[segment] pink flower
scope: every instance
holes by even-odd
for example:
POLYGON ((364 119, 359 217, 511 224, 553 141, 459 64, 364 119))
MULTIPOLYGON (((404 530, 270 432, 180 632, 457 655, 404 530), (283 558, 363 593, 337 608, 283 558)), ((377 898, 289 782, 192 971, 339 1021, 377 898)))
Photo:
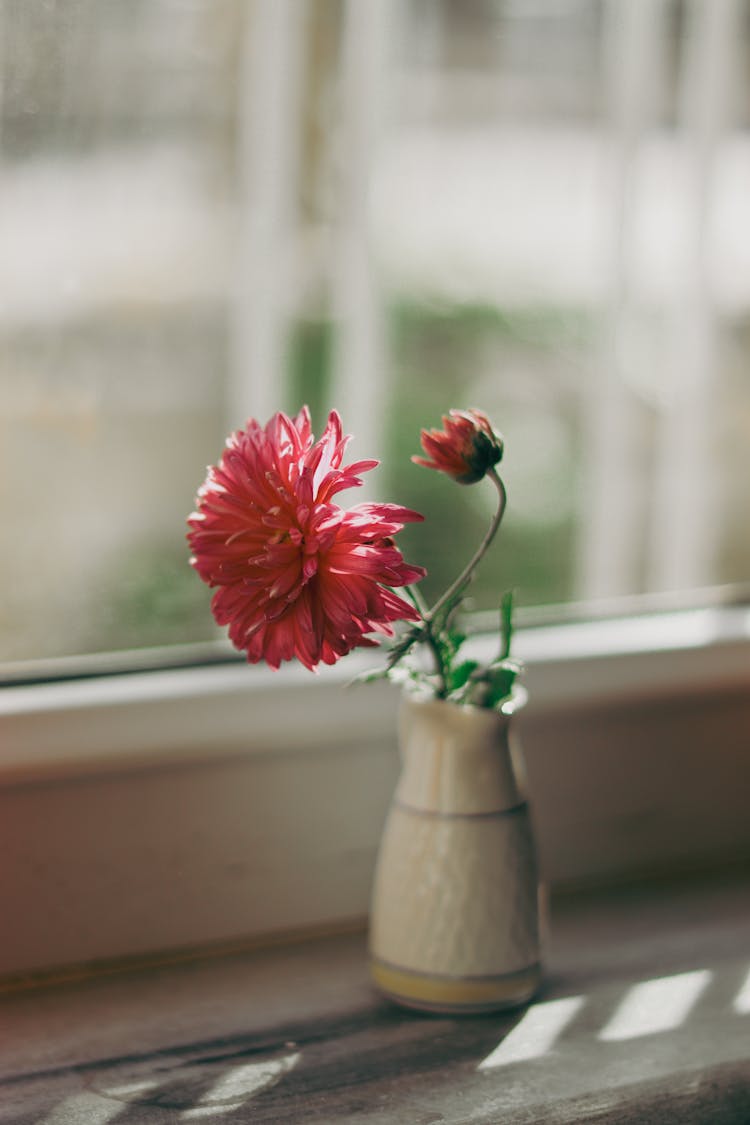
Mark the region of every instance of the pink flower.
POLYGON ((443 416, 443 430, 421 430, 421 446, 430 460, 415 455, 411 458, 415 463, 444 472, 461 484, 472 484, 482 479, 490 468, 501 460, 503 449, 503 438, 494 431, 491 422, 484 413, 476 409, 462 410, 451 409, 448 416, 443 416))
POLYGON ((188 518, 192 565, 209 586, 218 587, 211 604, 216 623, 229 626, 229 639, 253 663, 265 660, 272 668, 296 658, 312 671, 321 661, 331 665, 358 645, 375 645, 367 633, 393 634, 392 623, 400 619, 419 621, 417 611, 388 587, 407 585, 425 576, 424 568, 406 565, 392 538, 408 522, 422 520, 421 514, 393 504, 361 504, 347 511, 332 501, 337 492, 362 484, 359 474, 376 466, 378 461, 367 460, 341 465, 349 437, 343 436, 340 416, 332 411, 322 437, 315 443, 306 406, 294 420, 279 412, 263 427, 253 419, 229 438, 219 465, 211 468, 197 498, 197 510, 188 518))

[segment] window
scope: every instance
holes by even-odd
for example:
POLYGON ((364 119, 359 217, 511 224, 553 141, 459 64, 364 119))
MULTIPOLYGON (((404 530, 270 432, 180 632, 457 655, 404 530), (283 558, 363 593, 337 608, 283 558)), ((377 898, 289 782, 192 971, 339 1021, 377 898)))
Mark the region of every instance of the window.
POLYGON ((483 406, 505 432, 510 511, 474 599, 480 611, 512 584, 527 608, 586 602, 639 594, 653 617, 522 630, 517 654, 529 660, 528 755, 548 870, 557 881, 747 854, 746 775, 748 612, 704 588, 746 584, 749 569, 750 385, 746 373, 750 265, 747 121, 748 2, 594 0, 0 0, 0 408, 4 537, 0 560, 0 659, 12 681, 0 694, 0 824, 3 833, 0 896, 15 930, 0 952, 0 974, 333 923, 365 914, 375 847, 395 776, 394 696, 385 685, 341 693, 358 660, 322 673, 208 666, 174 669, 215 638, 206 591, 187 565, 183 518, 229 427, 310 402, 318 429, 328 407, 337 405, 361 455, 384 458, 372 494, 422 509, 427 523, 404 532, 405 553, 442 586, 488 517, 480 488, 454 496, 447 482, 410 464, 420 430, 453 404, 483 406), (140 675, 101 677, 131 661, 117 650, 139 648, 140 675), (695 596, 701 609, 666 611, 695 596))
POLYGON ((491 608, 498 589, 513 584, 527 606, 639 593, 682 592, 747 580, 750 386, 746 374, 750 262, 747 121, 747 4, 662 1, 648 5, 582 0, 410 0, 410 4, 211 0, 58 0, 0 4, 3 168, 0 338, 6 534, 0 564, 4 590, 0 659, 9 661, 212 639, 206 592, 187 567, 183 523, 207 463, 216 460, 227 428, 309 401, 319 422, 336 403, 362 457, 377 451, 385 460, 372 490, 425 511, 427 524, 403 533, 409 557, 427 564, 436 590, 459 565, 455 554, 488 518, 480 488, 450 508, 451 544, 443 534, 450 496, 443 482, 409 464, 421 428, 454 404, 482 405, 505 431, 511 507, 492 562, 475 590, 477 608, 491 608))

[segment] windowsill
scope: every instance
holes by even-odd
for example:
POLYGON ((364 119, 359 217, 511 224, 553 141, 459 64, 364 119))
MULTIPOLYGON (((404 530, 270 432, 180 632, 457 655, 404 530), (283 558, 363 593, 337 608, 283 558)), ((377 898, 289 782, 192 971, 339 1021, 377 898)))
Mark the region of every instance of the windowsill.
MULTIPOLYGON (((375 738, 393 731, 398 692, 389 685, 377 684, 343 690, 354 676, 377 665, 378 655, 352 654, 334 668, 322 668, 316 676, 293 664, 276 673, 262 667, 249 668, 243 662, 189 667, 3 687, 0 691, 0 785, 96 770, 140 768, 179 761, 214 760, 218 757, 306 749, 348 742, 364 728, 375 738)), ((719 606, 519 629, 513 651, 526 665, 525 679, 535 715, 625 700, 632 702, 732 689, 750 684, 750 607, 738 605, 719 606)), ((478 639, 477 648, 493 652, 496 641, 478 639)))
POLYGON ((750 1013, 750 918, 746 880, 662 885, 556 900, 547 948, 545 985, 524 1023, 523 1012, 471 1018, 424 1017, 395 1009, 374 995, 367 979, 364 937, 355 935, 201 962, 117 974, 8 995, 3 1000, 4 1041, 0 1122, 81 1121, 82 1125, 101 1125, 115 1116, 147 1112, 154 1124, 196 1119, 310 1120, 391 1125, 394 1121, 502 1123, 658 1121, 742 1125, 750 1118, 750 1065, 747 1048, 750 1013), (629 1032, 622 1026, 623 1001, 639 983, 664 979, 688 994, 668 1013, 663 1002, 651 1014, 642 1005, 629 1032))
MULTIPOLYGON (((0 896, 9 925, 0 944, 0 978, 99 961, 266 939, 316 928, 337 929, 366 916, 376 852, 399 768, 395 734, 398 692, 382 682, 345 691, 343 684, 369 660, 365 654, 313 676, 295 667, 278 674, 239 663, 8 688, 0 692, 0 826, 6 863, 0 866, 0 896)), ((726 866, 750 858, 750 823, 747 816, 747 751, 750 723, 750 613, 745 607, 724 607, 518 631, 516 651, 527 661, 528 706, 513 721, 523 747, 543 878, 553 888, 609 883, 624 877, 726 866)))

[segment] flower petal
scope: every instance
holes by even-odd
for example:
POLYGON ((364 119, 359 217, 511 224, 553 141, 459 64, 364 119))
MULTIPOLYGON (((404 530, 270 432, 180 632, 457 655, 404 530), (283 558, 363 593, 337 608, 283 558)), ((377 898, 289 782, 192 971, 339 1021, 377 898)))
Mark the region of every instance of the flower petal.
POLYGON ((304 407, 294 419, 277 412, 264 427, 251 418, 244 429, 230 436, 219 464, 209 469, 188 521, 191 564, 204 581, 217 588, 211 607, 218 624, 228 626, 230 640, 253 663, 263 660, 274 668, 294 658, 313 671, 319 663, 334 663, 358 645, 371 645, 370 633, 392 634, 394 620, 418 620, 415 609, 389 589, 420 580, 425 570, 405 563, 392 538, 407 523, 423 519, 416 511, 393 504, 361 504, 346 512, 331 500, 336 493, 361 484, 359 475, 378 465, 369 458, 342 465, 347 442, 338 413, 332 410, 322 437, 316 442, 312 434, 309 411, 304 407))

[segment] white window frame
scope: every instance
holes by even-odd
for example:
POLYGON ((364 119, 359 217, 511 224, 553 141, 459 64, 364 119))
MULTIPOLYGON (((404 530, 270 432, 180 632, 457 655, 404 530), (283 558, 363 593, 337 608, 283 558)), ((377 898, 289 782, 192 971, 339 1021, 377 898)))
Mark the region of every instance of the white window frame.
MULTIPOLYGON (((277 673, 240 664, 166 670, 6 688, 0 692, 0 845, 7 860, 0 875, 6 919, 13 920, 0 944, 0 977, 66 965, 255 941, 364 923, 376 847, 399 766, 395 740, 398 694, 386 683, 346 688, 346 681, 373 661, 357 654, 316 676, 294 666, 277 673)), ((644 861, 658 871, 750 854, 750 828, 738 810, 748 771, 747 756, 714 729, 727 699, 727 723, 741 713, 750 730, 750 607, 726 605, 519 630, 515 650, 526 662, 530 702, 517 723, 526 751, 531 793, 548 881, 557 886, 643 873, 644 861)))
MULTIPOLYGON (((363 922, 380 830, 398 770, 395 736, 398 693, 384 683, 346 692, 343 684, 369 662, 358 656, 313 678, 296 667, 276 674, 235 664, 142 672, 6 687, 0 694, 0 962, 0 976, 83 962, 261 939, 270 935, 363 922)), ((526 660, 530 703, 516 723, 524 741, 545 875, 554 884, 603 879, 750 853, 750 830, 741 805, 748 770, 741 733, 723 739, 736 717, 750 730, 750 610, 726 606, 521 630, 515 651, 526 660)), ((248 60, 240 93, 240 193, 245 221, 238 240, 228 420, 232 427, 251 412, 265 418, 275 406, 268 372, 278 370, 295 271, 289 190, 295 179, 294 106, 306 12, 295 0, 257 0, 243 48, 248 60)), ((690 279, 677 312, 678 338, 699 304, 704 347, 691 350, 695 366, 676 432, 664 433, 658 489, 667 563, 654 585, 687 587, 704 580, 701 554, 709 513, 695 477, 705 459, 695 453, 708 384, 713 310, 704 299, 702 241, 713 154, 722 132, 723 78, 737 38, 732 32, 735 3, 694 4, 680 122, 695 151, 696 236, 690 279), (699 106, 687 94, 706 85, 713 97, 699 106)), ((382 347, 380 297, 368 245, 369 214, 363 204, 382 122, 385 48, 393 4, 364 5, 347 0, 343 58, 347 174, 342 183, 334 303, 343 326, 334 364, 335 399, 365 448, 376 448, 383 417, 378 380, 382 347)), ((661 41, 661 5, 613 6, 610 33, 621 63, 612 67, 616 178, 622 189, 612 216, 619 241, 610 294, 613 321, 638 305, 628 278, 626 246, 633 215, 629 186, 638 150, 649 125, 644 73, 661 41)), ((589 504, 586 589, 602 596, 627 587, 628 550, 637 541, 618 487, 627 484, 628 442, 617 365, 606 363, 610 375, 592 412, 596 490, 589 504)))
MULTIPOLYGON (((218 755, 245 755, 342 743, 363 725, 379 736, 392 732, 396 698, 393 689, 384 685, 349 686, 358 673, 378 666, 379 655, 352 654, 333 668, 322 666, 315 675, 294 664, 275 672, 263 666, 248 667, 244 661, 86 677, 0 687, 0 721, 4 733, 0 750, 0 785, 17 784, 96 771, 212 760, 218 755)), ((630 702, 720 689, 750 682, 750 607, 736 604, 621 616, 526 628, 516 632, 515 651, 522 661, 534 711, 539 714, 628 698, 630 702)), ((477 637, 476 646, 489 652, 492 638, 477 637)))

